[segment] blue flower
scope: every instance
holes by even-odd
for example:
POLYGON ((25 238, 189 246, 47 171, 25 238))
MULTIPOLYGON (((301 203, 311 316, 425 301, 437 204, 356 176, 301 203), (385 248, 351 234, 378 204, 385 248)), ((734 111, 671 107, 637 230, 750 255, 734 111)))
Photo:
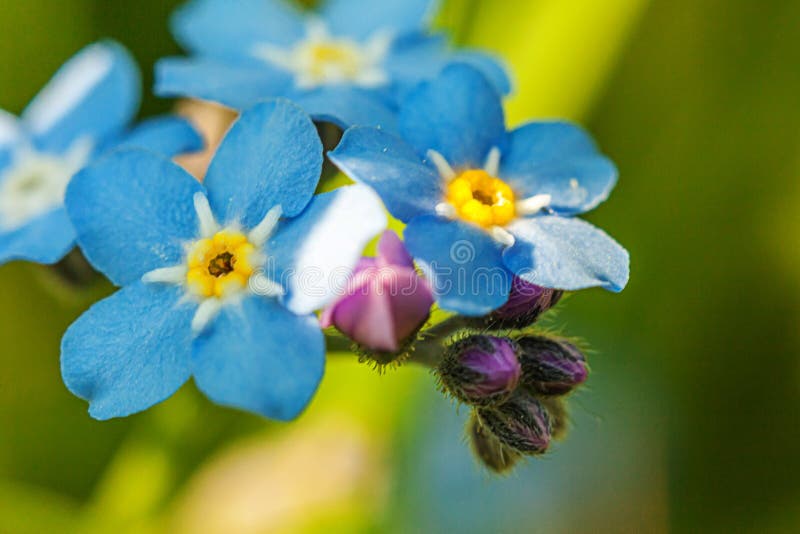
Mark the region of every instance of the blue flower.
POLYGON ((74 247, 75 234, 63 206, 64 192, 72 176, 98 155, 118 145, 140 146, 169 155, 201 149, 202 141, 194 130, 183 120, 171 117, 152 119, 131 130, 126 130, 138 109, 140 94, 139 73, 131 57, 120 45, 112 42, 102 42, 88 46, 65 64, 18 118, 0 110, 0 265, 18 259, 51 265, 61 259, 74 247))
POLYGON ((170 396, 193 375, 197 385, 212 401, 282 420, 295 418, 310 400, 322 376, 325 356, 324 337, 313 312, 333 299, 351 273, 367 241, 385 227, 386 217, 379 198, 368 188, 357 185, 314 196, 323 161, 322 146, 310 117, 287 101, 269 101, 244 112, 226 136, 212 162, 203 186, 172 162, 149 151, 117 150, 79 173, 68 187, 66 205, 78 234, 78 243, 89 261, 123 289, 92 307, 69 328, 62 341, 62 376, 70 392, 90 402, 90 414, 98 420, 124 416, 146 409, 170 396))
POLYGON ((362 127, 350 128, 329 158, 355 181, 373 186, 393 215, 407 224, 404 235, 408 249, 431 278, 441 307, 467 315, 483 315, 507 301, 513 273, 531 284, 568 291, 597 286, 620 292, 629 278, 629 254, 606 234, 574 216, 592 209, 608 197, 618 177, 614 164, 600 154, 590 137, 578 127, 564 122, 531 122, 507 133, 500 96, 481 74, 468 66, 453 65, 431 82, 424 83, 409 96, 399 111, 399 137, 376 128, 362 127))
POLYGON ((185 96, 214 101, 237 109, 246 108, 262 98, 284 97, 295 101, 316 120, 332 122, 342 127, 365 125, 394 129, 397 98, 422 80, 432 78, 450 61, 474 64, 491 77, 500 90, 507 93, 510 87, 505 71, 494 58, 476 51, 451 52, 442 36, 431 36, 424 33, 435 4, 434 0, 327 0, 313 16, 305 14, 285 0, 195 0, 178 11, 173 20, 173 32, 180 43, 195 56, 191 59, 169 58, 158 63, 156 74, 156 92, 162 96, 185 96))

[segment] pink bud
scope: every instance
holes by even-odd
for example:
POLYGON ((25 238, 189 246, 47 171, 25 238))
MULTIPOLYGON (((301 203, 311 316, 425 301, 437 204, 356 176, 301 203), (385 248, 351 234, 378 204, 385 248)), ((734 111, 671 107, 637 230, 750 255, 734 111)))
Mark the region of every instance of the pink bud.
POLYGON ((418 275, 414 268, 413 260, 396 234, 386 230, 378 244, 378 256, 374 258, 362 258, 355 270, 344 295, 324 311, 321 316, 321 323, 324 328, 332 325, 363 347, 376 351, 397 352, 405 340, 416 332, 428 318, 434 299, 429 283, 418 275))

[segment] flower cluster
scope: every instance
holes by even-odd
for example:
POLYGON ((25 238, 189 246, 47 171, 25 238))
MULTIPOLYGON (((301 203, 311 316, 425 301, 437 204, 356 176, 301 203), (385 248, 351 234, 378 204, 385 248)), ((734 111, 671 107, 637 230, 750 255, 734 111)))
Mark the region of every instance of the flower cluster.
POLYGON ((182 119, 168 116, 135 124, 140 88, 137 68, 122 46, 108 41, 90 45, 68 62, 19 117, 0 113, 0 264, 16 259, 52 265, 77 246, 90 265, 120 289, 90 308, 64 333, 61 355, 62 378, 71 392, 88 401, 91 417, 106 419, 138 413, 168 398, 190 378, 214 402, 278 420, 292 420, 306 408, 322 379, 327 352, 353 351, 378 364, 412 361, 435 369, 444 390, 473 409, 469 432, 477 456, 492 470, 506 472, 522 455, 541 454, 566 426, 566 410, 560 398, 587 379, 586 361, 574 344, 542 335, 531 326, 567 292, 596 286, 619 292, 628 283, 629 254, 602 231, 576 217, 606 200, 617 180, 616 168, 581 127, 562 121, 532 122, 507 130, 502 100, 511 90, 508 76, 499 59, 479 50, 452 50, 445 36, 430 31, 434 0, 326 0, 310 11, 285 0, 191 0, 174 14, 171 29, 190 57, 162 59, 156 67, 156 94, 216 102, 231 109, 237 118, 220 142, 205 145, 210 165, 199 181, 170 158, 205 148, 202 138, 182 119), (320 185, 325 154, 321 123, 343 130, 340 143, 326 157, 352 182, 327 192, 320 185), (379 234, 375 255, 362 256, 379 234), (400 235, 387 230, 387 211, 400 235))

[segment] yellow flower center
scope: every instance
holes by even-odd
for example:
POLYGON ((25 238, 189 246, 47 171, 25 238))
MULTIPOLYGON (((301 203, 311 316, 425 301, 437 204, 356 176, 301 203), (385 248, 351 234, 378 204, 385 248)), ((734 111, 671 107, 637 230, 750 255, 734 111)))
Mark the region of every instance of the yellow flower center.
POLYGON ((247 239, 245 235, 239 232, 226 230, 216 233, 213 237, 199 240, 193 244, 188 253, 187 260, 188 265, 187 284, 191 291, 197 296, 205 298, 215 297, 220 298, 246 288, 249 280, 255 270, 253 258, 256 249, 247 239))
POLYGON ((465 220, 483 227, 504 226, 516 217, 515 196, 508 184, 483 170, 469 170, 460 174, 447 185, 446 194, 446 199, 455 209, 459 216, 465 220))
POLYGON ((311 65, 310 68, 311 74, 316 77, 322 78, 329 74, 329 72, 334 71, 341 73, 345 78, 353 78, 359 74, 360 64, 358 52, 353 46, 344 43, 330 42, 314 44, 310 48, 311 65))

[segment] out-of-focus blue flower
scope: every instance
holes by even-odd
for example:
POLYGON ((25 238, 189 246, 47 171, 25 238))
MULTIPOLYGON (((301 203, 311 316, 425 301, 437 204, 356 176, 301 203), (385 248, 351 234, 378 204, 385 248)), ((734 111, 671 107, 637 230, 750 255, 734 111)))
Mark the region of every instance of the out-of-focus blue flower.
POLYGON ((214 101, 237 109, 246 108, 262 98, 287 97, 298 103, 316 120, 332 122, 340 126, 366 125, 394 129, 397 98, 422 80, 432 78, 450 61, 476 65, 506 94, 511 86, 503 68, 494 58, 477 51, 451 52, 443 36, 426 34, 427 24, 435 6, 435 0, 327 0, 312 14, 303 13, 288 0, 194 0, 178 11, 173 20, 173 32, 180 43, 195 56, 189 59, 173 58, 162 60, 157 66, 156 92, 163 96, 185 96, 214 101))
POLYGON ((127 51, 116 43, 105 41, 88 46, 66 63, 18 118, 0 110, 0 264, 19 259, 48 264, 58 262, 74 246, 75 234, 63 206, 64 193, 72 176, 100 154, 118 146, 138 146, 170 155, 202 149, 202 140, 189 124, 175 116, 152 119, 131 130, 128 128, 138 109, 140 96, 140 80, 137 68, 127 51))
POLYGON ((441 307, 467 315, 482 315, 506 303, 514 274, 529 283, 548 288, 575 290, 597 285, 618 292, 628 283, 629 257, 626 251, 602 231, 573 216, 591 210, 607 198, 618 177, 614 164, 600 154, 590 137, 577 126, 562 122, 533 122, 507 133, 500 96, 489 81, 472 67, 453 64, 433 81, 424 83, 402 104, 399 115, 399 136, 375 128, 359 127, 348 130, 336 150, 329 155, 332 161, 352 179, 375 187, 392 215, 406 223, 405 238, 408 249, 431 278, 441 307))
POLYGON ((323 335, 313 312, 331 301, 350 276, 366 243, 386 226, 386 218, 379 198, 368 188, 357 184, 314 197, 323 159, 321 143, 311 119, 289 101, 269 101, 244 112, 223 141, 212 162, 203 185, 167 159, 143 150, 118 150, 80 172, 69 186, 65 205, 78 233, 78 242, 89 261, 123 289, 92 307, 69 328, 62 341, 62 377, 71 392, 90 402, 90 415, 101 420, 139 412, 167 398, 192 376, 198 387, 216 402, 282 420, 294 418, 308 404, 323 374, 325 350, 323 335))

